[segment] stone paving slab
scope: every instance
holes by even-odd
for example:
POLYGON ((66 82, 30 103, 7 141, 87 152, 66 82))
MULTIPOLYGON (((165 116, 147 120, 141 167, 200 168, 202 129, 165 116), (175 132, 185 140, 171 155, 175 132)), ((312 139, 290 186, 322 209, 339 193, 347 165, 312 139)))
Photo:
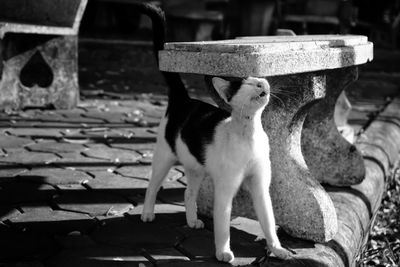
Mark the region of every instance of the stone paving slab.
POLYGON ((21 214, 18 210, 11 206, 7 205, 8 206, 0 206, 0 221, 5 221, 10 220, 10 219, 20 215, 21 214))
MULTIPOLYGON (((150 180, 151 176, 151 167, 152 166, 148 165, 136 164, 138 165, 127 166, 123 166, 115 170, 115 172, 123 176, 128 177, 150 180)), ((167 188, 182 187, 182 183, 177 182, 183 175, 183 173, 174 168, 171 168, 171 169, 167 175, 163 184, 162 183, 163 188, 167 188)))
POLYGON ((11 205, 24 203, 31 202, 43 202, 50 201, 57 192, 55 188, 49 185, 45 184, 41 184, 37 182, 32 182, 20 180, 16 178, 14 179, 5 181, 1 181, 0 186, 0 202, 3 205, 11 205))
POLYGON ((140 251, 136 251, 128 248, 123 248, 115 246, 99 245, 80 248, 65 249, 49 259, 45 261, 46 266, 53 267, 69 267, 73 266, 78 267, 102 267, 123 266, 125 267, 136 266, 140 263, 147 263, 143 266, 150 266, 149 261, 143 256, 142 256, 140 251))
POLYGON ((105 192, 114 194, 128 197, 130 196, 134 196, 139 194, 144 195, 148 184, 147 180, 129 177, 126 177, 106 171, 93 171, 89 172, 95 177, 84 184, 88 187, 94 191, 99 192, 105 192))
POLYGON ((5 261, 17 261, 42 260, 52 255, 58 251, 58 247, 57 244, 53 238, 42 234, 32 233, 17 231, 13 229, 5 230, 0 229, 0 240, 1 238, 0 247, 0 262, 5 261))
POLYGON ((80 152, 72 152, 70 153, 57 153, 57 155, 62 158, 57 158, 52 164, 61 168, 71 168, 83 171, 96 170, 94 169, 105 170, 109 168, 118 167, 114 162, 110 162, 109 160, 105 159, 94 158, 88 157, 84 155, 80 152))
POLYGON ((2 180, 4 178, 8 178, 13 177, 21 173, 26 171, 28 169, 21 165, 9 164, 5 163, 1 163, 0 166, 0 180, 2 180))
POLYGON ((37 152, 58 153, 69 153, 78 152, 82 151, 86 149, 82 144, 76 144, 63 142, 51 141, 45 141, 25 146, 31 151, 37 152))
POLYGON ((69 190, 63 194, 56 196, 53 200, 56 206, 63 210, 75 212, 79 212, 88 214, 92 216, 113 216, 122 214, 129 211, 134 208, 133 204, 129 203, 123 198, 113 194, 101 192, 97 192, 90 190, 85 191, 81 190, 75 191, 69 190))
POLYGON ((85 156, 98 159, 103 159, 108 160, 112 162, 117 162, 121 163, 125 162, 130 163, 135 162, 141 158, 141 155, 133 151, 126 151, 118 149, 111 148, 105 145, 99 145, 95 144, 97 145, 90 145, 88 149, 82 153, 85 155, 85 156))
POLYGON ((50 168, 36 168, 25 172, 19 175, 18 178, 29 181, 41 183, 47 183, 53 185, 79 184, 86 181, 94 179, 92 177, 84 172, 74 170, 57 168, 53 168, 49 167, 50 168))
POLYGON ((146 250, 145 252, 155 261, 157 265, 170 263, 170 264, 181 261, 191 261, 188 257, 184 255, 175 248, 164 248, 162 249, 156 249, 146 250))
POLYGON ((55 154, 47 153, 32 152, 26 153, 28 152, 24 149, 16 148, 18 149, 7 150, 7 154, 3 157, 0 157, 0 162, 5 163, 26 164, 24 165, 31 166, 36 166, 47 165, 52 162, 56 161, 58 158, 55 154))
POLYGON ((29 231, 47 234, 67 234, 74 231, 85 232, 94 227, 96 221, 92 218, 84 214, 80 213, 57 210, 52 209, 44 203, 33 206, 22 206, 21 208, 23 213, 17 214, 9 218, 11 225, 25 231, 29 231))
POLYGON ((61 136, 61 132, 57 129, 39 128, 34 128, 30 127, 28 128, 12 128, 7 130, 8 133, 12 135, 20 137, 37 138, 56 138, 61 136))
POLYGON ((22 138, 14 136, 6 135, 2 134, 4 135, 0 135, 0 147, 4 149, 11 148, 19 148, 27 145, 33 143, 33 142, 31 139, 27 138, 22 138))

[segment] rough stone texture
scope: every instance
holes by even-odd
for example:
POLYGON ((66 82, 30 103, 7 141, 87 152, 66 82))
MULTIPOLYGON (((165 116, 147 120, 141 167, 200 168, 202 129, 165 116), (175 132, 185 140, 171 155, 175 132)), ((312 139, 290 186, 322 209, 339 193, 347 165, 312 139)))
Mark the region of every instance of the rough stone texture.
POLYGON ((103 159, 105 159, 113 162, 126 163, 134 163, 142 157, 137 153, 133 151, 126 151, 118 149, 110 148, 104 145, 94 145, 89 147, 89 149, 84 152, 83 152, 86 156, 94 158, 103 159))
POLYGON ((57 196, 54 200, 55 203, 60 209, 68 211, 81 212, 89 214, 92 216, 113 216, 122 214, 129 211, 133 209, 133 205, 129 203, 121 197, 111 194, 94 192, 90 191, 87 192, 83 191, 75 191, 69 192, 68 190, 65 194, 57 196))
POLYGON ((43 139, 41 138, 48 139, 53 139, 59 137, 61 137, 61 132, 57 129, 45 129, 26 127, 22 127, 20 128, 14 128, 7 130, 8 133, 19 137, 28 137, 36 139, 43 139))
POLYGON ((0 221, 5 221, 15 217, 21 214, 19 211, 14 208, 7 206, 0 206, 0 221))
POLYGON ((288 36, 268 37, 257 39, 241 39, 218 41, 182 43, 167 43, 164 50, 159 52, 160 70, 164 71, 235 77, 284 75, 305 72, 338 68, 362 64, 372 60, 373 54, 373 44, 367 41, 365 36, 321 35, 323 36, 288 36))
POLYGON ((75 248, 64 249, 51 258, 46 260, 46 266, 53 267, 68 267, 73 266, 78 267, 119 266, 140 266, 139 263, 146 264, 141 266, 150 266, 150 262, 141 254, 141 251, 135 251, 129 248, 120 248, 120 247, 96 244, 97 245, 75 248))
MULTIPOLYGON (((124 166, 120 168, 117 169, 116 172, 124 176, 128 177, 144 179, 149 180, 151 177, 151 166, 147 165, 138 165, 134 166, 124 166)), ((172 182, 177 180, 183 176, 183 174, 172 167, 171 169, 167 175, 163 184, 163 187, 168 186, 172 182)))
POLYGON ((336 102, 343 90, 357 78, 357 69, 353 67, 326 71, 326 96, 311 108, 304 123, 302 134, 302 149, 307 165, 315 178, 322 183, 338 186, 346 186, 360 183, 364 179, 365 173, 365 169, 363 165, 363 159, 359 151, 340 134, 334 119, 334 114, 336 102))
POLYGON ((86 149, 83 145, 79 144, 63 143, 52 141, 54 142, 41 142, 27 146, 29 150, 37 152, 58 153, 56 154, 65 153, 70 153, 82 151, 86 149))
POLYGON ((39 39, 36 35, 32 36, 28 35, 13 34, 7 35, 1 41, 4 47, 10 47, 5 51, 18 51, 18 53, 5 53, 3 60, 4 62, 3 70, 0 82, 1 98, 0 105, 1 109, 18 109, 33 106, 38 106, 40 107, 52 105, 57 108, 70 108, 76 105, 79 98, 79 90, 77 78, 77 36, 57 36, 49 39, 48 37, 39 39), (38 44, 25 51, 19 51, 19 46, 24 42, 38 44))
POLYGON ((79 26, 87 1, 88 0, 53 0, 55 1, 38 0, 34 3, 28 0, 5 0, 1 2, 0 9, 0 39, 8 32, 45 34, 62 35, 77 35, 79 26))
POLYGON ((7 179, 15 176, 26 171, 27 171, 27 169, 21 166, 16 164, 16 165, 4 163, 1 163, 0 166, 0 181, 3 179, 7 179))
POLYGON ((126 177, 105 171, 91 171, 90 173, 96 178, 90 180, 86 185, 92 189, 96 191, 104 191, 111 192, 115 194, 126 196, 137 194, 145 194, 145 191, 148 185, 148 181, 147 180, 130 177, 126 177))
POLYGON ((188 257, 184 255, 174 248, 164 248, 162 249, 155 249, 146 251, 151 257, 153 259, 157 262, 157 266, 161 265, 159 264, 173 263, 181 261, 191 261, 188 257))
POLYGON ((13 1, 5 0, 0 3, 0 46, 3 52, 1 56, 3 63, 0 84, 1 98, 0 109, 18 109, 33 106, 47 106, 52 105, 57 108, 70 108, 76 105, 79 98, 79 93, 77 77, 77 35, 80 22, 87 0, 78 0, 68 1, 62 0, 50 1, 38 0, 33 5, 31 1, 21 0, 13 1))
POLYGON ((9 219, 13 226, 23 229, 48 234, 59 234, 63 233, 65 234, 74 231, 78 231, 82 232, 86 231, 94 226, 95 220, 84 214, 57 210, 53 210, 44 204, 43 205, 22 207, 24 213, 16 215, 9 219))
POLYGON ((19 148, 27 145, 33 143, 33 141, 29 139, 16 137, 15 136, 1 135, 0 138, 0 143, 1 148, 7 149, 8 148, 19 148))
POLYGON ((23 173, 19 175, 19 179, 20 178, 24 180, 28 180, 33 182, 46 183, 54 185, 80 184, 81 182, 92 180, 92 177, 85 173, 80 171, 76 171, 68 169, 54 168, 41 168, 39 169, 34 169, 23 173))
MULTIPOLYGON (((276 91, 278 98, 272 98, 265 110, 262 118, 264 128, 270 139, 270 153, 272 172, 272 181, 270 190, 277 224, 294 236, 325 243, 333 238, 337 230, 337 223, 335 210, 331 200, 325 191, 309 171, 301 152, 301 135, 303 122, 312 104, 323 98, 326 92, 326 76, 321 72, 293 75, 269 77, 268 81, 272 85, 271 92, 276 91), (291 94, 284 94, 290 90, 291 94), (298 88, 294 92, 293 88, 298 88)), ((255 218, 251 198, 246 190, 240 190, 233 203, 233 214, 246 217, 255 218)), ((213 189, 211 179, 206 179, 201 188, 198 203, 199 211, 211 217, 212 209, 213 189)))

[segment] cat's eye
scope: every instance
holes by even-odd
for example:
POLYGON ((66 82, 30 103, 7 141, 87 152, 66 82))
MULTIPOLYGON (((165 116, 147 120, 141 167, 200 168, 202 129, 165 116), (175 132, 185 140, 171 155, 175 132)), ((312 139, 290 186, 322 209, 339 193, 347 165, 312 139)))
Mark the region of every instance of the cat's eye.
POLYGON ((257 88, 262 88, 262 84, 261 83, 257 83, 256 87, 257 85, 257 88))

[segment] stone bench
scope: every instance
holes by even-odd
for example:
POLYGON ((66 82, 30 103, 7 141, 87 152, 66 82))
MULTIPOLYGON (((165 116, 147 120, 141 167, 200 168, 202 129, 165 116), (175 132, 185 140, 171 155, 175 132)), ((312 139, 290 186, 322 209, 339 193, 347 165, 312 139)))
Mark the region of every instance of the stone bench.
MULTIPOLYGON (((264 128, 270 139, 272 171, 273 175, 271 188, 271 192, 277 223, 287 232, 293 236, 317 242, 327 242, 336 235, 338 226, 336 210, 330 196, 319 183, 328 183, 332 185, 346 186, 359 183, 364 179, 365 172, 363 159, 357 149, 340 135, 334 121, 334 109, 336 101, 341 93, 349 84, 357 79, 358 71, 357 66, 373 59, 373 45, 363 36, 322 35, 312 36, 289 36, 253 37, 221 41, 174 43, 167 43, 159 54, 160 70, 171 72, 205 74, 211 95, 222 108, 229 109, 219 98, 209 82, 211 76, 236 77, 245 77, 249 76, 266 77, 271 85, 271 92, 278 97, 272 97, 262 117, 264 128)), ((233 215, 255 218, 249 194, 244 190, 240 190, 234 201, 233 215)), ((212 213, 213 190, 211 180, 207 178, 201 189, 198 201, 199 211, 209 217, 212 213)))
POLYGON ((30 107, 38 107, 53 106, 57 108, 70 108, 76 105, 79 98, 79 93, 77 75, 78 71, 77 64, 77 35, 80 23, 86 4, 88 0, 1 0, 0 5, 0 48, 2 65, 0 67, 0 109, 16 109, 30 107))

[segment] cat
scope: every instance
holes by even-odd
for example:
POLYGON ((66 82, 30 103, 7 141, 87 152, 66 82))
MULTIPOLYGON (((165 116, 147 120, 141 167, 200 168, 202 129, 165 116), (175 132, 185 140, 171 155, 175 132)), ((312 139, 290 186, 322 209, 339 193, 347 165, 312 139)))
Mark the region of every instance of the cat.
MULTIPOLYGON (((232 202, 234 196, 241 184, 251 193, 255 210, 266 238, 269 249, 278 257, 284 259, 290 257, 290 252, 282 247, 275 231, 275 221, 269 191, 271 176, 269 153, 269 141, 261 123, 261 114, 269 101, 270 93, 270 87, 267 81, 262 78, 249 77, 245 79, 230 81, 216 77, 212 78, 212 84, 223 100, 232 108, 232 112, 228 112, 206 103, 190 98, 179 74, 161 71, 168 86, 168 104, 165 116, 161 121, 159 127, 156 147, 153 158, 152 167, 152 176, 146 191, 145 200, 141 217, 142 221, 149 222, 155 220, 154 207, 157 193, 170 168, 178 161, 184 166, 188 183, 184 194, 187 225, 192 228, 204 228, 204 223, 198 218, 196 201, 199 188, 204 177, 208 175, 212 178, 214 185, 214 229, 216 257, 219 261, 231 262, 235 259, 230 247, 230 221, 232 202)), ((152 19, 154 52, 158 64, 158 53, 164 46, 166 33, 165 16, 162 10, 149 4, 141 4, 142 11, 152 19)))
POLYGON ((214 230, 216 253, 216 258, 221 261, 230 262, 235 258, 230 248, 230 234, 229 234, 232 199, 242 183, 252 195, 254 207, 271 251, 280 258, 286 258, 290 255, 286 249, 282 248, 275 231, 275 223, 269 189, 271 178, 269 155, 269 142, 261 122, 261 115, 269 100, 270 95, 268 82, 264 79, 249 77, 240 81, 231 82, 215 76, 212 81, 214 87, 223 100, 233 108, 231 113, 224 111, 204 102, 188 98, 176 107, 168 107, 166 115, 161 121, 152 166, 152 176, 146 193, 143 211, 141 218, 145 222, 154 220, 154 206, 157 192, 171 167, 178 161, 183 165, 188 182, 184 197, 186 210, 186 218, 188 226, 192 228, 201 228, 205 226, 197 215, 196 198, 203 178, 207 175, 212 178, 215 192, 214 197, 214 230))

